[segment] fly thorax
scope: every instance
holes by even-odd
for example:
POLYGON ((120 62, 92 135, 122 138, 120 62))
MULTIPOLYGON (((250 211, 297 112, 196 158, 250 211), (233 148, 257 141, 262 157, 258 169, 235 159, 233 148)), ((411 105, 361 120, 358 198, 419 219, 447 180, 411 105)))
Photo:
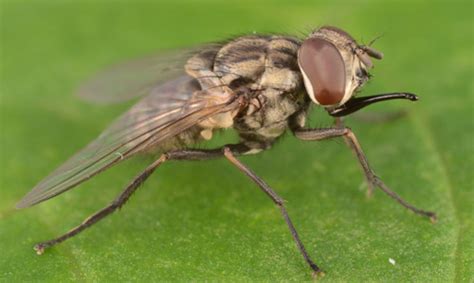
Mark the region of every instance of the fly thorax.
POLYGON ((296 72, 287 68, 279 69, 281 68, 267 68, 265 72, 261 76, 259 83, 262 88, 270 88, 279 89, 287 91, 291 91, 300 88, 302 85, 302 78, 299 72, 296 72))

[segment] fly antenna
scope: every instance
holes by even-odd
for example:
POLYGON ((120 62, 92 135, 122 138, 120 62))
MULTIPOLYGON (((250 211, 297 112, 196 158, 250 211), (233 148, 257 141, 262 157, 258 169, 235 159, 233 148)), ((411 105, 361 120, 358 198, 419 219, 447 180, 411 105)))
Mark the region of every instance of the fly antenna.
POLYGON ((373 39, 371 40, 367 46, 371 47, 375 42, 384 36, 385 36, 385 33, 383 33, 377 36, 373 39))
POLYGON ((371 57, 379 60, 383 58, 383 53, 371 47, 377 40, 384 36, 384 34, 380 34, 380 35, 371 40, 368 45, 362 45, 358 47, 361 49, 371 57))

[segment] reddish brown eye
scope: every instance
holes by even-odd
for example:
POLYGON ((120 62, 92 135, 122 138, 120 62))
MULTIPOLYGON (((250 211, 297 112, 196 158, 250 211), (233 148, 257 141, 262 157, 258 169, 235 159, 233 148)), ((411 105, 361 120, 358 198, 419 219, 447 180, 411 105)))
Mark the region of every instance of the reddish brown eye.
POLYGON ((306 88, 311 98, 316 102, 322 105, 331 105, 338 104, 343 99, 345 91, 345 68, 343 58, 335 46, 331 43, 325 40, 317 38, 311 38, 304 41, 298 52, 298 62, 305 79, 306 88))

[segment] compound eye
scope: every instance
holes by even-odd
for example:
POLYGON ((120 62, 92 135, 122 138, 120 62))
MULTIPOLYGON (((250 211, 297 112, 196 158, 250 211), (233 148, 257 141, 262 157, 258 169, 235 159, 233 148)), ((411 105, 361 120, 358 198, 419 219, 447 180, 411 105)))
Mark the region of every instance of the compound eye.
POLYGON ((304 78, 306 89, 309 95, 314 102, 321 105, 334 105, 340 103, 344 97, 345 91, 346 76, 343 58, 335 46, 331 43, 323 39, 317 38, 309 38, 303 42, 298 52, 298 63, 304 78))

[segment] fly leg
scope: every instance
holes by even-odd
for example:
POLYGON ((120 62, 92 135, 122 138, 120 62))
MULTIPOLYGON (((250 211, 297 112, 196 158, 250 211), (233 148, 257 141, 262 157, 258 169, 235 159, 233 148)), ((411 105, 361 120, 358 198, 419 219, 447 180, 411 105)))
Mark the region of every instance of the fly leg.
POLYGON ((217 149, 208 151, 190 150, 175 151, 168 153, 170 160, 199 160, 221 157, 223 153, 227 159, 241 171, 249 177, 256 183, 263 192, 267 194, 280 209, 283 216, 288 226, 292 236, 305 260, 313 271, 316 276, 320 276, 324 275, 321 269, 312 261, 305 248, 288 214, 284 205, 284 200, 280 197, 261 179, 247 167, 238 160, 235 156, 238 155, 252 154, 260 151, 266 149, 265 145, 261 145, 253 144, 253 149, 243 144, 238 144, 236 145, 229 145, 225 146, 221 149, 217 149))
POLYGON ((268 195, 271 199, 280 209, 284 219, 288 226, 292 236, 299 250, 303 256, 305 260, 313 271, 316 276, 323 276, 324 274, 320 268, 312 261, 307 252, 288 214, 284 205, 284 200, 273 191, 271 187, 267 184, 252 171, 238 160, 233 153, 229 148, 224 148, 224 156, 234 165, 242 172, 248 176, 252 181, 256 183, 261 190, 268 195))
MULTIPOLYGON (((76 235, 104 218, 123 206, 131 196, 162 163, 171 160, 201 160, 222 157, 223 153, 222 147, 217 149, 205 150, 186 150, 172 151, 162 155, 142 172, 135 177, 132 181, 112 203, 85 219, 82 223, 61 236, 45 242, 38 243, 34 248, 39 256, 43 253, 45 249, 60 243, 76 235)), ((246 146, 238 144, 236 145, 229 145, 233 152, 238 155, 244 153, 249 150, 246 146)))
MULTIPOLYGON (((372 179, 370 178, 375 174, 366 173, 368 172, 364 166, 361 160, 362 159, 359 159, 359 163, 360 163, 364 173, 364 175, 368 189, 367 190, 367 197, 372 197, 374 189, 374 183, 372 179)), ((357 151, 358 153, 358 150, 351 141, 346 135, 342 136, 346 145, 358 156, 357 151)), ((334 121, 334 125, 338 128, 343 128, 345 127, 343 121, 344 117, 336 117, 334 121)), ((361 151, 362 153, 362 150, 359 145, 360 152, 361 151)), ((367 162, 363 163, 368 165, 368 163, 367 162)))
MULTIPOLYGON (((384 113, 364 113, 356 112, 353 114, 353 118, 358 121, 374 123, 380 123, 391 122, 401 118, 407 115, 407 112, 403 110, 399 111, 384 113)), ((369 176, 365 174, 368 187, 367 194, 368 198, 372 196, 374 186, 370 179, 366 178, 369 176)), ((343 129, 344 125, 343 121, 344 117, 335 117, 335 126, 343 129)), ((346 143, 355 153, 357 149, 353 147, 353 145, 346 136, 343 136, 346 143)), ((402 97, 415 101, 419 98, 415 97, 417 96, 405 94, 408 96, 402 96, 402 97)), ((381 95, 379 101, 384 101, 384 95, 381 95)))
POLYGON ((429 217, 432 222, 435 222, 437 218, 435 212, 426 211, 418 208, 410 204, 404 200, 397 194, 391 190, 389 188, 374 172, 369 165, 368 161, 355 135, 349 127, 335 127, 333 128, 309 129, 295 129, 294 133, 297 138, 308 141, 316 141, 339 137, 343 137, 347 143, 356 155, 368 181, 373 187, 377 187, 394 199, 403 206, 408 209, 419 215, 429 217))
POLYGON ((96 223, 124 205, 131 196, 139 187, 155 170, 158 167, 167 160, 167 155, 162 155, 162 156, 146 168, 143 172, 136 176, 133 180, 112 203, 87 218, 79 225, 72 229, 66 233, 54 239, 36 244, 34 248, 39 255, 43 254, 45 249, 60 243, 74 236, 96 223))
POLYGON ((186 150, 174 151, 167 153, 169 160, 197 160, 212 159, 220 157, 223 155, 234 165, 254 181, 264 193, 266 193, 279 208, 289 228, 293 238, 304 258, 316 275, 323 275, 321 269, 312 261, 299 237, 297 232, 285 208, 283 199, 276 194, 266 183, 247 167, 238 160, 235 156, 238 155, 253 154, 267 148, 267 146, 263 144, 259 145, 254 143, 252 148, 244 144, 238 144, 234 145, 227 145, 220 149, 208 150, 186 150))
POLYGON ((84 220, 82 223, 61 236, 51 240, 39 243, 34 248, 38 254, 42 254, 45 249, 60 243, 76 235, 104 218, 123 206, 131 196, 161 164, 167 161, 174 160, 202 160, 213 159, 225 156, 231 163, 248 176, 271 198, 274 203, 278 205, 294 239, 300 251, 307 262, 317 275, 323 274, 317 265, 311 260, 304 247, 293 224, 290 219, 287 212, 282 199, 262 180, 238 160, 234 157, 237 155, 250 154, 266 148, 250 148, 243 144, 238 144, 234 145, 228 145, 222 148, 207 150, 198 150, 190 149, 171 151, 160 156, 161 157, 147 167, 143 172, 136 176, 133 180, 117 198, 109 205, 84 220))

